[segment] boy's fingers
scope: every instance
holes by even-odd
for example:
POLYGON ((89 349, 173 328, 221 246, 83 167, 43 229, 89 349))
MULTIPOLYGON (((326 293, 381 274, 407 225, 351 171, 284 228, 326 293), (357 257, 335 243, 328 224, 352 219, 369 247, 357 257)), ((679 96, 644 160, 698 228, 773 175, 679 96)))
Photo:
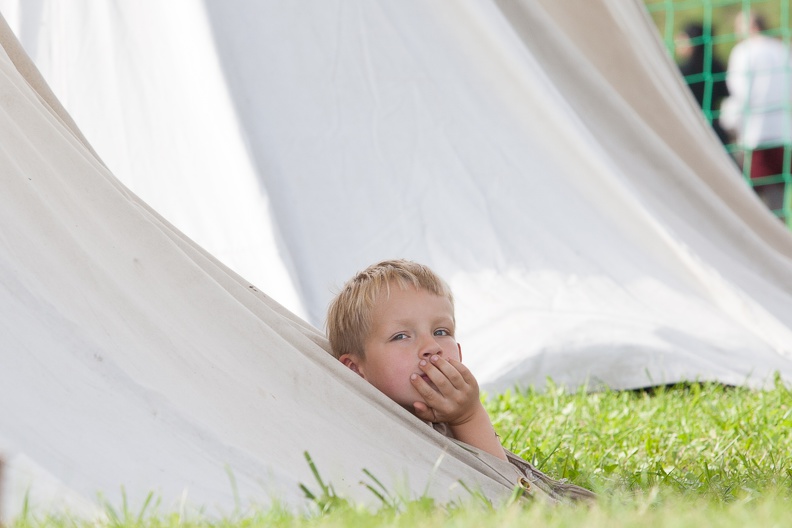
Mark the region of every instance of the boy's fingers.
POLYGON ((436 355, 431 357, 427 363, 434 366, 436 369, 426 368, 424 370, 433 382, 440 388, 446 384, 447 379, 453 388, 459 390, 463 389, 467 381, 457 367, 457 365, 461 366, 461 363, 453 364, 436 355))
POLYGON ((452 381, 450 381, 444 372, 440 370, 439 366, 430 362, 429 360, 424 360, 419 363, 419 367, 434 385, 441 395, 447 396, 455 390, 457 390, 452 381))
POLYGON ((478 387, 476 379, 467 367, 461 362, 452 358, 445 359, 438 356, 436 364, 453 384, 460 390, 467 386, 478 387))
POLYGON ((446 361, 454 367, 463 379, 465 383, 472 385, 474 384, 477 385, 477 382, 471 371, 460 361, 450 358, 446 361))
POLYGON ((421 402, 414 402, 414 411, 416 416, 420 419, 433 422, 437 421, 434 411, 425 404, 421 402))
MULTIPOLYGON (((442 393, 440 388, 433 386, 420 376, 414 375, 410 378, 413 385, 425 403, 417 402, 417 407, 414 402, 414 408, 417 412, 424 406, 428 409, 426 413, 418 414, 416 414, 419 418, 437 421, 445 417, 447 413, 452 412, 456 405, 452 399, 442 393)), ((445 383, 446 392, 450 392, 448 389, 447 379, 445 383)))
POLYGON ((413 385, 430 407, 433 406, 432 404, 437 402, 438 398, 442 396, 434 389, 420 376, 416 375, 412 375, 410 379, 413 385))

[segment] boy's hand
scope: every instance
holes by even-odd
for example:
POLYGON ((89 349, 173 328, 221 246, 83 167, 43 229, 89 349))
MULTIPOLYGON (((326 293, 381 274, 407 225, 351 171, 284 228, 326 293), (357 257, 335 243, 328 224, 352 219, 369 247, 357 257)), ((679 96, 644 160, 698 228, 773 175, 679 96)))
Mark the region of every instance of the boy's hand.
POLYGON ((428 383, 422 376, 415 375, 411 376, 411 382, 425 402, 413 402, 415 415, 423 420, 448 423, 454 438, 483 450, 506 462, 507 458, 486 411, 479 398, 479 389, 477 381, 470 371, 460 362, 450 358, 446 360, 434 354, 429 361, 420 361, 419 366, 432 383, 428 383))
POLYGON ((479 413, 484 410, 479 399, 479 389, 476 379, 469 370, 460 362, 454 359, 446 360, 436 354, 430 358, 419 363, 419 367, 429 379, 430 384, 421 376, 413 375, 410 380, 425 402, 414 402, 414 408, 416 416, 424 420, 435 422, 444 422, 453 427, 463 425, 471 420, 479 413))

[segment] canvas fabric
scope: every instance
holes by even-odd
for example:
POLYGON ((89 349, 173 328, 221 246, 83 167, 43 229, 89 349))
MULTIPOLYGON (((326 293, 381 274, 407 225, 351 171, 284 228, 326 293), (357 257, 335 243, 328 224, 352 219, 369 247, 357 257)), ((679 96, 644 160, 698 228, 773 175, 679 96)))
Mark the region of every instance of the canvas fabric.
POLYGON ((24 503, 37 516, 50 512, 98 516, 104 503, 141 508, 150 492, 163 510, 217 516, 277 502, 296 508, 308 508, 299 484, 319 491, 304 453, 308 453, 325 480, 341 495, 364 504, 378 501, 363 484, 366 469, 392 491, 410 499, 426 494, 442 501, 463 500, 474 490, 495 501, 507 499, 520 476, 507 464, 471 449, 464 449, 436 433, 329 356, 324 336, 197 246, 122 185, 95 156, 4 24, 0 24, 0 172, 4 189, 0 211, 0 348, 0 454, 3 478, 0 509, 7 521, 22 513, 24 503))
POLYGON ((620 389, 700 379, 759 387, 792 377, 792 236, 748 188, 684 85, 639 0, 360 1, 130 0, 73 2, 0 0, 4 17, 0 149, 4 190, 0 212, 0 348, 2 355, 0 406, 0 450, 9 461, 3 512, 14 511, 29 489, 35 504, 68 501, 93 507, 97 490, 118 502, 123 490, 138 505, 152 489, 169 506, 182 501, 233 509, 236 489, 246 503, 276 499, 303 505, 298 483, 313 483, 304 450, 335 488, 354 497, 372 498, 360 481, 363 467, 406 494, 429 492, 444 500, 465 493, 457 481, 473 482, 494 498, 512 493, 515 471, 438 436, 330 358, 322 330, 327 302, 353 273, 380 259, 403 257, 426 263, 449 281, 456 298, 458 333, 466 363, 489 394, 515 387, 556 383, 620 389))

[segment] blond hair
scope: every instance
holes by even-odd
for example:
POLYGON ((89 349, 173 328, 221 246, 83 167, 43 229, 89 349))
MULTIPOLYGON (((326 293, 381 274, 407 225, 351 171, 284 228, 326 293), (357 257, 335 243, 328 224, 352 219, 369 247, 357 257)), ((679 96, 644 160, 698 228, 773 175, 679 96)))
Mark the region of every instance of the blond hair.
POLYGON ((333 355, 338 358, 346 353, 364 359, 364 344, 371 327, 372 310, 383 288, 388 296, 391 284, 395 284, 402 288, 412 287, 425 290, 436 295, 445 297, 450 301, 453 311, 453 296, 447 284, 427 266, 403 259, 383 261, 370 266, 357 274, 345 284, 341 291, 329 305, 326 324, 327 331, 333 355))

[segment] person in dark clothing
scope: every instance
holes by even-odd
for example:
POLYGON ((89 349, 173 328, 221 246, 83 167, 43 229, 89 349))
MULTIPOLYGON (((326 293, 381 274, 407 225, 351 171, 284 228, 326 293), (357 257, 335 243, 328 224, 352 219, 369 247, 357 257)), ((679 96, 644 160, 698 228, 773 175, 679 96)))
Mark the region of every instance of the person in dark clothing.
MULTIPOLYGON (((721 126, 718 119, 713 117, 713 113, 718 110, 721 101, 729 95, 725 79, 725 66, 712 52, 711 40, 705 44, 702 39, 704 32, 702 24, 693 22, 685 25, 681 33, 677 36, 676 53, 680 59, 679 68, 695 98, 707 117, 711 117, 711 123, 712 127, 724 145, 730 143, 730 136, 721 126)), ((714 32, 707 36, 714 37, 714 32)))

